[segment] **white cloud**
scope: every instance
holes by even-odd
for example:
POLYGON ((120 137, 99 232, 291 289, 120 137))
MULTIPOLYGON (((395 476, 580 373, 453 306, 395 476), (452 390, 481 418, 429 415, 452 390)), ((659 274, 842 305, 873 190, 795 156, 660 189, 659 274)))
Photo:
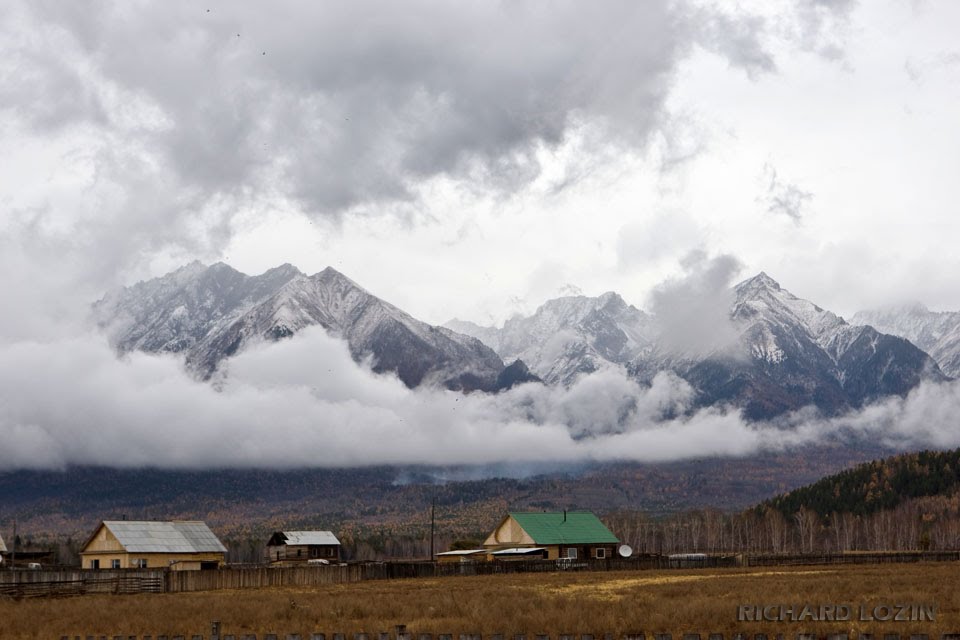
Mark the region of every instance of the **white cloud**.
MULTIPOLYGON (((730 411, 704 411, 666 420, 689 405, 689 389, 667 375, 643 389, 612 369, 564 390, 524 387, 494 398, 411 391, 353 364, 339 345, 316 333, 235 359, 222 392, 188 379, 173 359, 135 354, 119 362, 87 325, 88 304, 112 286, 161 273, 195 258, 266 268, 289 260, 312 272, 330 263, 376 293, 434 323, 456 316, 503 320, 507 299, 528 310, 571 282, 589 295, 613 289, 636 301, 652 291, 652 306, 676 328, 678 345, 716 326, 733 262, 694 260, 684 277, 656 290, 679 255, 736 255, 749 271, 768 270, 796 293, 843 313, 887 296, 913 293, 934 308, 960 307, 955 278, 957 154, 954 5, 925 8, 804 0, 796 2, 692 3, 557 3, 546 14, 533 5, 345 2, 322 5, 240 3, 104 5, 13 2, 0 15, 0 295, 0 466, 82 463, 188 465, 327 465, 397 461, 439 462, 544 459, 660 459, 717 452, 734 455, 777 443, 730 411), (787 215, 803 214, 803 226, 757 211, 756 200, 769 195, 784 201, 787 215), (789 179, 768 194, 751 179, 768 160, 789 179), (292 452, 275 437, 280 429, 304 445, 292 452), (816 193, 817 210, 800 209, 806 192, 816 193), (918 83, 903 73, 904 60, 915 60, 918 83)), ((953 443, 948 426, 954 387, 927 387, 839 422, 798 421, 784 440, 807 441, 847 427, 898 441, 953 443)))
POLYGON ((848 437, 850 432, 894 446, 958 446, 960 433, 951 427, 951 417, 960 407, 960 387, 954 384, 921 386, 905 399, 891 399, 842 418, 823 421, 802 411, 770 425, 746 423, 737 411, 714 408, 688 412, 693 393, 685 382, 669 374, 658 374, 651 387, 643 387, 613 368, 584 377, 568 388, 528 384, 498 395, 462 394, 439 390, 409 390, 392 376, 379 376, 352 361, 344 343, 313 327, 282 343, 252 349, 233 358, 221 390, 189 378, 176 358, 133 353, 119 360, 100 337, 86 336, 49 342, 25 342, 0 348, 0 380, 5 396, 0 408, 0 469, 45 468, 90 464, 124 467, 155 466, 175 468, 345 466, 379 464, 479 464, 625 460, 658 461, 714 456, 737 456, 848 437))

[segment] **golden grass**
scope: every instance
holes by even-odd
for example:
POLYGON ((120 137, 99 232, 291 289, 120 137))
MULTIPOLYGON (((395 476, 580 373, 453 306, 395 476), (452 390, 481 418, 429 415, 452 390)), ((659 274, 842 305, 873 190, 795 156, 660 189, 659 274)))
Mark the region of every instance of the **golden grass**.
POLYGON ((385 631, 402 622, 414 633, 576 633, 671 632, 676 639, 683 633, 737 632, 793 635, 798 632, 898 634, 960 632, 960 596, 954 587, 960 582, 960 563, 928 563, 770 569, 718 569, 593 573, 568 572, 369 582, 308 588, 280 588, 176 594, 121 596, 96 595, 56 600, 0 600, 0 638, 6 640, 82 635, 209 634, 211 620, 222 620, 224 633, 279 633, 385 631), (890 604, 904 602, 937 604, 937 622, 873 622, 737 623, 736 612, 738 604, 890 604))

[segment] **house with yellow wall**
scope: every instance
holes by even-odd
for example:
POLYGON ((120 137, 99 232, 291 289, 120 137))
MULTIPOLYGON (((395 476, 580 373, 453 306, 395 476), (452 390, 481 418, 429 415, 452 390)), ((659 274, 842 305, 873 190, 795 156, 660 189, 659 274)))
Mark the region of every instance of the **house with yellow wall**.
POLYGON ((119 569, 158 568, 178 570, 216 569, 224 563, 227 550, 205 523, 200 521, 122 521, 102 521, 84 545, 80 553, 83 569, 119 569))
POLYGON ((483 546, 488 550, 493 559, 504 560, 537 557, 549 559, 565 558, 582 560, 612 558, 620 541, 593 513, 582 511, 564 511, 560 512, 510 512, 486 539, 483 546))

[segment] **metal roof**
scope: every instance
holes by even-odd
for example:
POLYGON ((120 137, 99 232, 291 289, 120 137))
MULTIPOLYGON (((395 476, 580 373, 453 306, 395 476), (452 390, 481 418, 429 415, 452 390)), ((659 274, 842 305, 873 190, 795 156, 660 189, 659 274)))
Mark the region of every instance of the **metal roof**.
POLYGON ((482 554, 489 553, 489 549, 472 549, 468 550, 457 550, 445 552, 437 553, 436 556, 462 556, 478 554, 482 554))
POLYGON ((492 555, 524 555, 533 553, 546 551, 548 549, 541 547, 521 547, 519 548, 510 548, 492 552, 492 555))
POLYGON ((226 553, 226 548, 203 521, 104 521, 103 525, 114 535, 127 552, 136 553, 200 553, 217 552, 226 553))
POLYGON ((572 544, 601 544, 618 543, 619 541, 593 513, 584 511, 569 511, 567 512, 513 512, 509 514, 533 540, 537 545, 572 544))
POLYGON ((340 545, 340 541, 336 537, 331 531, 283 531, 281 532, 286 539, 286 545, 340 545))

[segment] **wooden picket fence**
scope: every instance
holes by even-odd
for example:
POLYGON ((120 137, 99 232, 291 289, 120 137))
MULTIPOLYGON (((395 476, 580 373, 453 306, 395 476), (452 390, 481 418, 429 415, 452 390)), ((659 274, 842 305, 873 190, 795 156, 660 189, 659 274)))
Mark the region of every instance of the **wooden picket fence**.
POLYGON ((862 564, 960 561, 960 552, 917 552, 792 555, 707 555, 703 557, 672 558, 658 555, 573 562, 545 560, 444 563, 424 561, 394 561, 277 568, 266 566, 194 571, 172 571, 161 569, 91 570, 76 569, 29 571, 0 571, 0 595, 14 598, 75 596, 93 593, 184 593, 202 591, 272 587, 298 587, 408 578, 425 578, 567 571, 629 571, 633 570, 838 564, 862 564))

